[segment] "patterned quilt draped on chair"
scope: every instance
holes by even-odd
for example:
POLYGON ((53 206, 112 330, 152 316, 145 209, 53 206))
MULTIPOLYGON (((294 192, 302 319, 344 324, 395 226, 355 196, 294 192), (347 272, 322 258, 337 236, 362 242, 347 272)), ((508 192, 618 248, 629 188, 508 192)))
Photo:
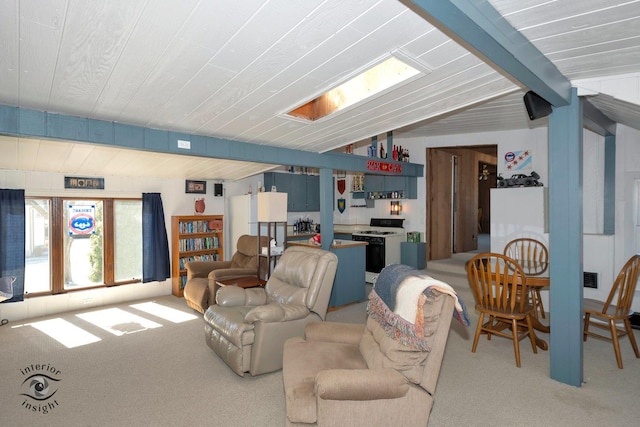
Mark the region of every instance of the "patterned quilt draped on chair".
POLYGON ((465 326, 470 324, 465 305, 450 285, 424 274, 408 266, 400 264, 394 264, 386 267, 380 273, 369 298, 368 310, 371 317, 381 325, 389 337, 398 341, 412 349, 428 351, 429 346, 425 337, 423 311, 423 305, 433 292, 447 293, 455 298, 455 306, 454 315, 459 322, 465 326))

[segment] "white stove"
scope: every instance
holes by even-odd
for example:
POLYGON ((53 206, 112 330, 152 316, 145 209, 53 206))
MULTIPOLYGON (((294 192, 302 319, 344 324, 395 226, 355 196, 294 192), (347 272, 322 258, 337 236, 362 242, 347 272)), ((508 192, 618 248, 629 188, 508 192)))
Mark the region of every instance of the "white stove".
POLYGON ((368 243, 366 250, 366 283, 375 283, 380 272, 384 267, 391 264, 400 263, 400 243, 406 240, 406 235, 402 226, 404 219, 394 218, 390 219, 386 218, 372 218, 370 221, 370 229, 360 231, 352 233, 352 240, 357 241, 364 241, 368 243))

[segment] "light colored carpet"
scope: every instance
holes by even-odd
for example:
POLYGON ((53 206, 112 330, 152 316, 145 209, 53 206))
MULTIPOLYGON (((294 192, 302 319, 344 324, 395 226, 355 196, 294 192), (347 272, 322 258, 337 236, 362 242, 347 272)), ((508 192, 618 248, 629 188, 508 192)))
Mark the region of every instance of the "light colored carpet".
MULTIPOLYGON (((171 426, 282 426, 284 422, 284 403, 281 371, 256 377, 239 377, 229 370, 205 344, 201 316, 178 324, 141 311, 129 303, 113 306, 162 325, 156 328, 141 329, 137 322, 115 323, 114 330, 130 332, 117 336, 70 312, 58 317, 98 337, 101 341, 69 349, 31 325, 42 318, 0 326, 0 419, 2 425, 96 426, 123 426, 146 425, 171 426), (30 392, 23 382, 30 374, 24 372, 34 364, 48 365, 60 371, 50 382, 50 391, 57 390, 55 395, 37 407, 26 407, 24 402, 34 402, 20 394, 30 392), (46 414, 41 410, 53 401, 56 402, 46 414)), ((585 384, 578 389, 549 379, 549 354, 541 351, 534 355, 526 341, 521 343, 522 368, 516 368, 511 341, 497 337, 489 341, 482 339, 475 354, 470 351, 476 316, 472 309, 473 301, 463 270, 464 262, 470 257, 464 254, 445 261, 429 262, 427 272, 451 284, 456 288, 470 309, 473 325, 467 329, 453 321, 429 426, 535 426, 636 425, 640 419, 640 407, 637 403, 640 386, 640 360, 634 357, 627 338, 622 339, 624 370, 617 369, 611 343, 589 338, 584 347, 585 384)), ((328 320, 364 323, 366 303, 358 303, 329 313, 328 320)), ((153 301, 188 314, 197 314, 178 298, 167 296, 153 301)))

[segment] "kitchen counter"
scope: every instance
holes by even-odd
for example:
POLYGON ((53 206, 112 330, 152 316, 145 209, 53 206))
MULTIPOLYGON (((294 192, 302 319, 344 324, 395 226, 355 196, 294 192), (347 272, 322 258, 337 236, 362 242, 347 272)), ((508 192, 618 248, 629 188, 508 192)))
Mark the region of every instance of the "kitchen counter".
MULTIPOLYGON (((366 300, 366 278, 365 274, 366 260, 366 242, 339 239, 335 239, 330 249, 338 258, 338 262, 336 274, 329 303, 329 307, 336 307, 352 303, 366 300)), ((286 245, 297 246, 320 247, 305 241, 288 241, 286 245)))
POLYGON ((334 233, 338 233, 351 234, 357 232, 371 229, 371 226, 367 224, 334 224, 334 233))
POLYGON ((289 239, 293 239, 297 241, 299 241, 303 239, 307 239, 312 237, 316 235, 318 233, 312 232, 288 232, 287 234, 287 238, 289 239))
MULTIPOLYGON (((340 239, 334 239, 330 249, 343 249, 360 246, 365 246, 369 243, 361 241, 356 241, 340 239)), ((287 241, 287 246, 300 246, 321 247, 318 245, 312 244, 307 241, 300 241, 302 240, 297 241, 287 241)), ((310 237, 314 236, 315 234, 311 236, 310 237)))

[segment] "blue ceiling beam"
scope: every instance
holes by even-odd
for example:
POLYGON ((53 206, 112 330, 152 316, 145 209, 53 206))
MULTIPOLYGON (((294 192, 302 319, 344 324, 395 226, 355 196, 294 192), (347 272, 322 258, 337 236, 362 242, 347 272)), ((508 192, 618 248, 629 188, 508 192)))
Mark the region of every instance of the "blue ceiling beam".
POLYGON ((424 177, 424 166, 420 164, 393 161, 389 159, 382 160, 364 156, 334 152, 320 153, 261 145, 213 137, 155 129, 132 125, 8 106, 0 105, 0 134, 26 138, 51 139, 94 144, 169 154, 175 154, 277 165, 286 165, 379 174, 385 173, 370 170, 368 166, 371 161, 378 161, 401 164, 402 176, 417 177, 424 177), (178 140, 189 141, 190 149, 179 148, 178 140))
POLYGON ((561 107, 569 104, 571 97, 571 85, 569 80, 525 37, 512 26, 485 0, 401 0, 401 2, 473 53, 503 72, 527 88, 533 91, 555 107, 561 107))
POLYGON ((585 98, 580 98, 583 105, 583 123, 584 127, 601 136, 614 136, 616 133, 616 123, 603 113, 601 111, 585 98))

